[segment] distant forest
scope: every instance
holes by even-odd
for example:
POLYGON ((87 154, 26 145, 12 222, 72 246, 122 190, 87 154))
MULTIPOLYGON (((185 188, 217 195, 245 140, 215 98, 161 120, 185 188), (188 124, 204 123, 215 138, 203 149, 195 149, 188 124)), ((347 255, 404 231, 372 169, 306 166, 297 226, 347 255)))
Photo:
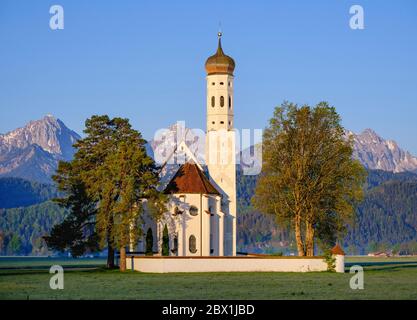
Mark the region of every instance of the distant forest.
POLYGON ((40 203, 51 199, 58 196, 56 189, 53 185, 39 183, 17 178, 9 177, 11 178, 0 178, 0 208, 8 208, 25 207, 40 203))
POLYGON ((23 207, 7 209, 0 209, 0 255, 45 255, 50 253, 42 237, 50 231, 53 225, 62 221, 65 215, 65 211, 56 204, 49 201, 34 205, 27 207, 23 207))
MULTIPOLYGON (((347 234, 341 241, 349 254, 364 254, 377 251, 392 251, 396 253, 406 254, 417 253, 417 175, 413 173, 394 173, 377 170, 369 170, 364 201, 357 208, 356 217, 348 228, 347 234)), ((273 216, 262 214, 253 209, 250 202, 256 186, 257 176, 244 176, 239 171, 238 176, 238 250, 243 251, 269 252, 267 253, 280 252, 287 254, 296 250, 292 235, 286 226, 277 226, 273 216)))
MULTIPOLYGON (((375 170, 369 170, 364 201, 358 206, 355 220, 351 224, 345 237, 341 241, 349 254, 363 254, 376 251, 391 251, 404 254, 417 253, 417 175, 412 173, 392 173, 375 170)), ((50 200, 58 195, 53 185, 31 182, 18 178, 0 178, 0 255, 40 255, 51 254, 41 238, 50 231, 53 225, 62 221, 65 216, 66 211, 50 200)), ((278 226, 275 222, 274 217, 257 212, 252 208, 250 200, 254 193, 257 176, 244 176, 238 170, 237 181, 238 207, 237 246, 239 251, 261 252, 268 253, 281 252, 285 254, 295 252, 295 248, 292 234, 287 226, 278 226)))

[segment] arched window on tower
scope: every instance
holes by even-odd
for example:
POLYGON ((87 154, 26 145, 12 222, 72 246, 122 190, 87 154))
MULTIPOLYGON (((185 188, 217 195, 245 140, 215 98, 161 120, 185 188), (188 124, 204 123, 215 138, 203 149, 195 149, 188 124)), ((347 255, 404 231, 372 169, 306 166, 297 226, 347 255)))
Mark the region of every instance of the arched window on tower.
POLYGON ((213 95, 211 98, 211 106, 214 107, 215 105, 215 98, 213 95))
POLYGON ((229 96, 228 99, 228 104, 230 110, 232 105, 231 99, 231 96, 229 96))
POLYGON ((223 107, 224 107, 224 98, 222 95, 220 98, 220 106, 223 107))

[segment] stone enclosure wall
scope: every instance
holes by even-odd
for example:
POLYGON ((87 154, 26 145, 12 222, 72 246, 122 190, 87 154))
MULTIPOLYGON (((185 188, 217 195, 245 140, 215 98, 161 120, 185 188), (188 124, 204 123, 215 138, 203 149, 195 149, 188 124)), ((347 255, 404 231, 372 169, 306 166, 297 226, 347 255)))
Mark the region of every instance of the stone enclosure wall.
MULTIPOLYGON (((154 256, 150 257, 141 255, 128 255, 126 259, 126 265, 128 270, 132 270, 150 273, 191 272, 315 272, 327 270, 327 264, 322 257, 280 257, 268 256, 262 257, 258 256, 214 257, 166 257, 154 256)), ((344 272, 344 261, 339 258, 344 256, 336 256, 337 266, 337 272, 344 272)))

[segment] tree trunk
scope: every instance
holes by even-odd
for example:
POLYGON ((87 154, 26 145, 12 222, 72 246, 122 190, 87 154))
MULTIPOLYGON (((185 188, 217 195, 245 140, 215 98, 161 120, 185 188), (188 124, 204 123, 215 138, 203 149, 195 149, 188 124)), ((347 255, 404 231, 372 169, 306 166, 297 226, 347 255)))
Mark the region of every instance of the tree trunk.
POLYGON ((106 267, 109 269, 113 269, 115 267, 114 262, 114 249, 111 243, 108 240, 108 249, 107 262, 106 267))
POLYGON ((113 246, 113 242, 111 236, 111 234, 113 226, 113 218, 114 217, 110 216, 109 221, 109 223, 107 227, 107 243, 108 249, 107 264, 107 268, 110 269, 114 269, 115 267, 114 261, 115 253, 113 246))
POLYGON ((314 256, 314 230, 313 226, 311 222, 306 222, 306 255, 309 256, 314 256))
POLYGON ((297 246, 298 254, 300 256, 304 256, 306 255, 302 237, 301 230, 301 219, 300 215, 297 215, 295 218, 295 234, 297 246))
POLYGON ((126 249, 123 245, 120 249, 120 258, 119 267, 122 272, 126 271, 126 249))

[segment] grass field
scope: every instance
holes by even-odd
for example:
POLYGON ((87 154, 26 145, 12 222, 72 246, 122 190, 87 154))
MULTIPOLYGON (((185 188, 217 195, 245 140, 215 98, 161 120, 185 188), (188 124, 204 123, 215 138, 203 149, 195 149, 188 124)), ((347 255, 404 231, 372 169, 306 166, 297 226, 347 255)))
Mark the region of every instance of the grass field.
POLYGON ((349 281, 352 275, 348 273, 342 274, 324 272, 318 273, 202 273, 180 274, 146 274, 129 271, 121 274, 118 270, 104 270, 105 259, 81 259, 77 260, 67 259, 35 258, 0 258, 0 299, 417 299, 417 258, 387 258, 347 257, 347 269, 354 264, 363 265, 365 272, 365 290, 352 290, 349 286, 349 281), (64 290, 50 290, 49 285, 50 275, 48 271, 49 267, 55 264, 63 265, 65 271, 64 290))

